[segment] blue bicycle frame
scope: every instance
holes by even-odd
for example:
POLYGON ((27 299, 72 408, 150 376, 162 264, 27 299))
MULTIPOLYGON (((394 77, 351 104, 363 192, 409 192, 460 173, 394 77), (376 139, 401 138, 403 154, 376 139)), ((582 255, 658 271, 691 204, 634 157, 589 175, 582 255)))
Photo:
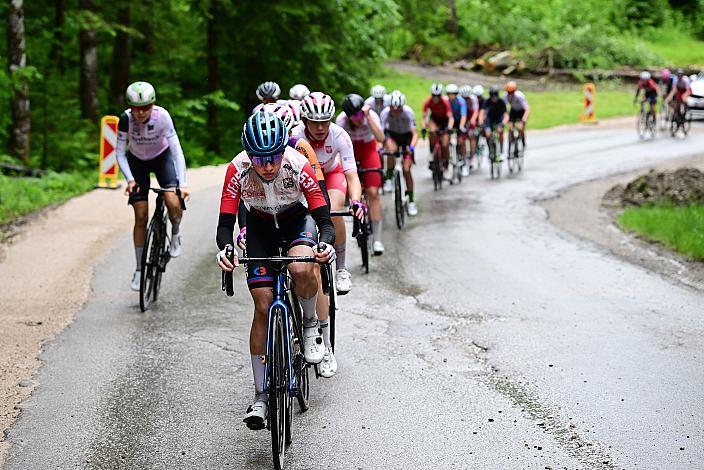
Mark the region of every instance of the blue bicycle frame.
MULTIPOLYGON (((289 303, 286 294, 287 289, 286 282, 286 277, 281 271, 277 271, 274 289, 274 299, 268 310, 267 339, 266 354, 267 358, 271 357, 272 351, 272 343, 273 338, 271 332, 277 319, 277 315, 281 315, 283 320, 286 341, 286 362, 288 366, 289 375, 289 396, 294 398, 295 392, 295 375, 293 372, 293 367, 291 345, 291 320, 289 303)), ((267 360, 265 364, 265 372, 264 383, 267 388, 265 391, 268 393, 269 375, 269 365, 270 361, 267 360)))

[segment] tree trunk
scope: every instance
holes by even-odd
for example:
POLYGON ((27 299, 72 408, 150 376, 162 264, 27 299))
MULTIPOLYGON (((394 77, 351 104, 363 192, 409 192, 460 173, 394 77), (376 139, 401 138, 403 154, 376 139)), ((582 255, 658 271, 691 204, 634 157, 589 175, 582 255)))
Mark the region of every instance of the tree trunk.
MULTIPOLYGON (((81 29, 79 34, 80 52, 80 96, 82 116, 89 119, 94 122, 98 122, 99 118, 98 84, 97 81, 97 37, 95 29, 89 25, 86 29, 81 29)), ((94 13, 96 12, 96 6, 94 0, 80 0, 79 6, 83 11, 94 13)))
POLYGON ((64 40, 63 30, 65 19, 65 0, 55 0, 55 7, 54 26, 53 41, 50 52, 50 59, 61 75, 63 76, 65 69, 63 48, 64 40))
MULTIPOLYGON (((217 54, 219 39, 216 25, 220 10, 218 0, 213 0, 211 4, 207 26, 208 60, 208 92, 211 93, 220 90, 220 78, 219 59, 217 54)), ((208 105, 208 120, 209 138, 208 149, 214 152, 219 152, 218 119, 218 110, 216 105, 211 101, 208 105)))
MULTIPOLYGON (((127 32, 119 31, 115 37, 112 58, 112 68, 110 88, 111 88, 111 104, 117 107, 124 106, 124 94, 126 89, 129 84, 131 60, 131 39, 127 32)), ((117 21, 121 26, 130 27, 130 3, 126 2, 119 7, 117 14, 117 21)))
POLYGON ((448 0, 448 4, 450 9, 450 16, 446 23, 446 28, 448 32, 454 36, 457 36, 458 23, 457 22, 457 13, 456 0, 448 0))
POLYGON ((7 20, 8 60, 10 75, 12 76, 13 90, 11 101, 12 121, 10 144, 10 152, 15 156, 21 159, 26 166, 29 162, 30 134, 31 125, 30 112, 29 89, 26 79, 17 79, 14 75, 18 70, 26 66, 26 55, 24 31, 23 0, 12 0, 8 3, 7 20))

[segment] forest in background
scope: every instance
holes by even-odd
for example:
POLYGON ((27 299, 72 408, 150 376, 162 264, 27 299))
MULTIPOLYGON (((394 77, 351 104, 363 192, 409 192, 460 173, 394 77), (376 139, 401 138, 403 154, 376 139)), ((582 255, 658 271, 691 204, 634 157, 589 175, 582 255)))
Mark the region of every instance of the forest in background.
POLYGON ((159 101, 174 117, 189 166, 225 161, 237 151, 243 118, 256 102, 254 90, 262 80, 277 80, 285 94, 290 86, 299 82, 330 93, 337 99, 352 91, 364 94, 387 58, 407 58, 430 63, 478 55, 491 49, 511 49, 531 66, 538 66, 550 56, 556 67, 575 68, 656 65, 675 65, 690 58, 677 53, 693 51, 688 42, 704 38, 704 0, 591 0, 583 2, 564 0, 444 0, 330 0, 251 2, 227 0, 144 0, 140 2, 108 2, 100 0, 11 0, 1 6, 3 35, 8 39, 0 47, 0 101, 5 110, 0 113, 0 163, 16 164, 58 172, 94 171, 97 162, 98 118, 105 114, 118 114, 124 109, 123 92, 132 80, 147 80, 155 85, 159 101))

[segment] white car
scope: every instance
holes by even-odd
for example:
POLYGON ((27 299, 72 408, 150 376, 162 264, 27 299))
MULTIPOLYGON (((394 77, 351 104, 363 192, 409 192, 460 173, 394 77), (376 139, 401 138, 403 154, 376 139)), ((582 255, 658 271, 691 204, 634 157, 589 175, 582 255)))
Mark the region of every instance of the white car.
POLYGON ((696 77, 696 79, 691 81, 691 86, 692 94, 687 99, 687 104, 690 109, 693 118, 704 118, 704 70, 696 77))

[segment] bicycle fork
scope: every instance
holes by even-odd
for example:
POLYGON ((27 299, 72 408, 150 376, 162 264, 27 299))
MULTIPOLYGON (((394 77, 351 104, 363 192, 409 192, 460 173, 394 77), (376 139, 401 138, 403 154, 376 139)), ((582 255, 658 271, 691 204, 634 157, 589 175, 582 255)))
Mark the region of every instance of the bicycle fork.
POLYGON ((270 372, 269 367, 270 367, 273 347, 272 343, 275 339, 272 334, 279 316, 281 316, 284 330, 285 346, 285 361, 289 372, 288 377, 288 384, 289 396, 293 397, 295 393, 293 368, 292 359, 290 327, 290 317, 288 313, 288 307, 282 299, 284 298, 284 289, 282 279, 277 279, 276 289, 274 295, 274 300, 270 306, 268 312, 267 337, 264 382, 267 394, 271 392, 268 388, 270 372))

